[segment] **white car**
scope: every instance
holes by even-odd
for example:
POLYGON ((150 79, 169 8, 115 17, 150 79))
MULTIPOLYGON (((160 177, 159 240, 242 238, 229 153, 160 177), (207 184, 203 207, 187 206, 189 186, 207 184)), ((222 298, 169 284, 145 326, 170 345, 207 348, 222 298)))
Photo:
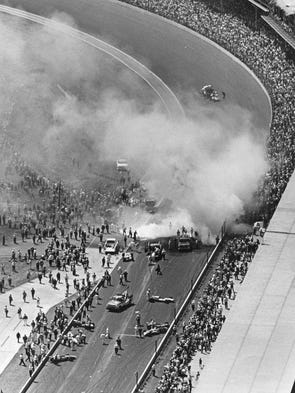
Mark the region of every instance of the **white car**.
POLYGON ((119 252, 119 245, 118 241, 114 238, 109 238, 105 241, 104 248, 105 254, 115 254, 119 252))
POLYGON ((117 169, 117 171, 122 172, 128 172, 128 161, 129 160, 121 158, 123 159, 118 159, 116 163, 117 169))

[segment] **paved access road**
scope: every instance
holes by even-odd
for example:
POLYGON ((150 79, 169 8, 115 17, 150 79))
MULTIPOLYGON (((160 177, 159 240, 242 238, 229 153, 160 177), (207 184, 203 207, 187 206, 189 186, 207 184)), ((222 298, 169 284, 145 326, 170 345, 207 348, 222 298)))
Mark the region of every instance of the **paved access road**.
POLYGON ((163 274, 157 277, 155 270, 155 265, 148 265, 148 261, 144 252, 138 254, 135 262, 120 262, 118 266, 122 266, 123 271, 127 269, 130 282, 128 284, 130 290, 133 294, 135 305, 120 313, 109 313, 105 308, 106 303, 113 294, 120 292, 124 289, 119 283, 117 268, 113 271, 113 286, 101 290, 101 304, 91 310, 91 318, 96 324, 95 332, 87 334, 87 345, 73 352, 67 347, 61 346, 57 353, 74 353, 78 358, 73 362, 67 362, 54 365, 48 363, 29 392, 56 393, 79 393, 84 392, 129 393, 134 385, 136 371, 140 374, 145 367, 155 348, 156 340, 160 341, 162 335, 140 339, 135 336, 135 311, 140 309, 142 324, 152 318, 158 322, 172 321, 175 310, 183 300, 187 292, 191 278, 198 275, 205 261, 209 249, 205 248, 191 253, 181 254, 170 254, 167 261, 160 261, 163 274), (150 303, 146 301, 146 289, 151 288, 151 293, 166 296, 170 296, 177 299, 175 304, 150 303), (115 355, 114 348, 116 336, 121 335, 123 350, 119 351, 119 355, 115 355), (103 345, 100 333, 104 332, 107 326, 112 336, 112 340, 106 340, 107 345, 103 345))
POLYGON ((267 96, 255 78, 239 63, 225 53, 190 31, 155 15, 114 0, 9 0, 8 4, 2 0, 1 2, 14 7, 22 7, 27 11, 46 16, 58 11, 67 13, 73 17, 81 30, 94 35, 98 35, 130 54, 145 64, 167 84, 181 100, 183 91, 194 89, 198 92, 202 86, 209 83, 218 89, 226 92, 226 102, 243 107, 250 111, 257 126, 268 129, 271 116, 271 107, 267 96))

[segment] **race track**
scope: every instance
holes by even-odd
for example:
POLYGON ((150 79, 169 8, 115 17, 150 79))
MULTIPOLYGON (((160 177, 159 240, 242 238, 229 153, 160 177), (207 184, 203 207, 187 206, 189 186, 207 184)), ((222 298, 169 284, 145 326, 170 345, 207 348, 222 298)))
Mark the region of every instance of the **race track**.
MULTIPOLYGON (((180 97, 182 92, 193 87, 198 91, 204 84, 211 83, 217 88, 226 92, 227 103, 237 104, 251 112, 256 126, 268 129, 271 115, 271 110, 268 97, 257 81, 242 65, 224 52, 187 30, 156 16, 114 1, 96 0, 11 0, 8 5, 21 6, 27 11, 46 16, 57 10, 65 12, 73 17, 82 31, 104 37, 112 43, 147 65, 180 97)), ((95 332, 87 335, 87 346, 77 349, 77 361, 64 363, 59 366, 47 365, 31 388, 29 392, 56 393, 100 392, 109 393, 129 393, 135 383, 135 371, 140 375, 154 350, 156 337, 141 339, 134 337, 135 309, 141 311, 143 321, 148 321, 151 317, 160 322, 171 321, 175 312, 173 304, 151 304, 146 302, 146 290, 150 287, 152 292, 164 296, 171 296, 177 299, 176 308, 182 302, 190 285, 191 279, 196 277, 204 264, 207 249, 182 255, 169 255, 168 261, 161 263, 163 270, 163 276, 156 276, 153 266, 148 266, 145 254, 139 254, 136 261, 128 264, 130 288, 134 296, 135 306, 119 314, 105 312, 105 305, 112 294, 118 292, 122 288, 118 283, 118 277, 114 271, 114 286, 103 289, 101 304, 92 310, 92 318, 97 324, 95 332), (122 334, 123 350, 118 357, 114 353, 115 336, 122 334), (107 345, 103 345, 99 335, 108 326, 113 338, 107 345)), ((68 348, 61 347, 60 351, 64 353, 69 352, 68 348)))
POLYGON ((195 87, 197 92, 204 84, 211 83, 215 87, 226 92, 228 103, 237 104, 251 112, 256 126, 268 129, 271 116, 271 107, 268 97, 262 87, 248 70, 243 66, 207 40, 202 39, 191 31, 157 16, 113 0, 9 0, 8 5, 22 7, 27 11, 42 15, 48 16, 57 11, 65 12, 73 17, 81 30, 103 37, 148 66, 181 98, 182 92, 195 87))
POLYGON ((68 347, 60 346, 58 353, 74 353, 78 358, 73 362, 66 362, 59 365, 47 364, 29 391, 47 393, 88 393, 92 392, 117 393, 129 393, 135 384, 135 372, 141 374, 154 350, 156 340, 160 341, 161 335, 140 339, 135 336, 135 311, 140 309, 142 324, 153 318, 156 322, 164 322, 172 320, 176 311, 184 299, 189 289, 191 280, 198 275, 206 260, 208 248, 204 248, 191 253, 181 254, 176 253, 168 255, 168 260, 160 262, 163 274, 159 276, 155 271, 155 264, 150 265, 144 252, 140 253, 134 262, 119 262, 123 269, 128 269, 129 291, 133 293, 135 305, 120 313, 112 313, 105 309, 106 304, 112 295, 121 291, 126 287, 120 286, 117 270, 113 272, 113 286, 100 290, 101 304, 92 309, 91 318, 97 324, 94 333, 87 333, 87 344, 73 352, 68 347), (146 289, 151 288, 151 293, 166 297, 170 296, 177 299, 176 304, 150 303, 146 300, 146 289), (123 350, 116 356, 114 352, 115 338, 121 334, 123 350), (113 339, 107 341, 107 345, 103 345, 100 333, 104 332, 108 326, 113 339))

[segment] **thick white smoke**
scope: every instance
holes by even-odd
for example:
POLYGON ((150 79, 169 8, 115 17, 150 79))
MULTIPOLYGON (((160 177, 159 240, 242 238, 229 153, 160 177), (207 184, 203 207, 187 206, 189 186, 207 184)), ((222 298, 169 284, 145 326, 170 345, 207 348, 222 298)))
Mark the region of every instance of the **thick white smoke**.
MULTIPOLYGON (((144 177, 146 186, 152 195, 157 199, 167 198, 173 201, 173 210, 176 214, 179 228, 179 208, 183 215, 182 225, 188 227, 192 225, 197 226, 198 230, 205 226, 215 233, 219 230, 224 220, 237 218, 243 211, 244 202, 249 202, 260 178, 267 168, 266 164, 262 139, 256 136, 257 130, 251 129, 249 114, 238 108, 225 107, 215 110, 215 115, 208 119, 208 109, 199 104, 195 109, 197 113, 195 119, 187 119, 176 124, 170 121, 163 115, 153 112, 143 115, 134 112, 130 106, 128 110, 120 111, 120 102, 112 101, 112 105, 117 107, 116 111, 117 115, 111 119, 104 143, 104 152, 108 158, 114 159, 120 156, 129 157, 132 170, 137 171, 138 177, 144 177)), ((149 230, 144 226, 144 236, 149 230)), ((162 234, 161 225, 157 231, 162 234)))
POLYGON ((284 11, 286 15, 290 15, 295 14, 295 0, 276 0, 275 3, 276 1, 277 6, 284 10, 284 11))
POLYGON ((236 219, 243 211, 244 203, 250 200, 260 178, 267 168, 264 152, 264 143, 259 130, 254 130, 251 124, 251 115, 240 108, 222 103, 213 106, 190 96, 187 109, 188 117, 175 122, 168 119, 154 93, 137 77, 117 63, 94 49, 65 35, 37 26, 2 17, 0 21, 0 48, 2 55, 0 61, 1 76, 0 81, 0 116, 2 127, 27 158, 38 168, 46 168, 73 182, 82 174, 86 176, 90 164, 102 170, 104 161, 114 162, 119 158, 128 158, 131 171, 138 179, 143 179, 149 194, 157 199, 168 199, 172 202, 169 211, 164 215, 156 214, 154 223, 145 214, 128 212, 128 224, 138 229, 139 235, 148 237, 170 235, 183 225, 188 228, 193 227, 208 236, 208 229, 215 235, 225 219, 236 219), (73 159, 82 162, 78 170, 73 171, 73 159))

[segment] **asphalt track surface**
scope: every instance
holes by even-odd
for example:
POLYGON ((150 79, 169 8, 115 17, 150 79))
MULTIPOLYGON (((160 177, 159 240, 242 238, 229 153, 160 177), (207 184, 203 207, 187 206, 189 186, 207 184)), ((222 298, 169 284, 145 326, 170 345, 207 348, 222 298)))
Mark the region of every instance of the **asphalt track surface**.
POLYGON ((248 110, 253 116, 254 125, 265 129, 269 128, 271 116, 271 105, 268 97, 257 81, 248 70, 224 51, 211 44, 208 40, 204 40, 189 30, 155 15, 113 0, 10 0, 4 4, 21 8, 46 17, 57 11, 64 12, 72 16, 80 29, 86 32, 103 38, 145 64, 156 74, 181 98, 183 91, 194 89, 198 92, 202 86, 209 83, 218 89, 226 92, 226 102, 236 104, 248 110))
POLYGON ((157 275, 155 271, 155 264, 149 264, 144 252, 138 253, 135 262, 121 262, 117 265, 128 271, 128 283, 124 286, 120 285, 117 269, 112 272, 112 286, 100 290, 100 304, 92 308, 91 319, 97 324, 93 333, 87 333, 87 344, 74 351, 67 347, 61 345, 56 353, 74 353, 78 358, 72 362, 66 362, 55 365, 48 363, 30 389, 29 392, 56 393, 88 393, 92 392, 117 393, 129 393, 135 385, 135 373, 141 374, 155 349, 156 341, 160 343, 161 335, 141 339, 135 336, 135 311, 140 310, 141 314, 141 321, 143 325, 152 318, 158 322, 170 322, 184 299, 190 287, 191 278, 196 278, 205 262, 209 249, 205 248, 188 253, 182 254, 176 252, 168 255, 166 261, 160 261, 163 275, 157 275), (134 298, 134 305, 119 313, 108 312, 105 307, 110 297, 114 294, 123 291, 127 285, 134 298), (169 296, 177 299, 175 303, 166 304, 162 303, 149 303, 146 299, 146 291, 150 287, 151 293, 165 297, 169 296), (115 339, 120 333, 123 349, 117 356, 114 351, 115 339), (104 333, 107 326, 109 328, 112 338, 104 343, 99 334, 104 333))

